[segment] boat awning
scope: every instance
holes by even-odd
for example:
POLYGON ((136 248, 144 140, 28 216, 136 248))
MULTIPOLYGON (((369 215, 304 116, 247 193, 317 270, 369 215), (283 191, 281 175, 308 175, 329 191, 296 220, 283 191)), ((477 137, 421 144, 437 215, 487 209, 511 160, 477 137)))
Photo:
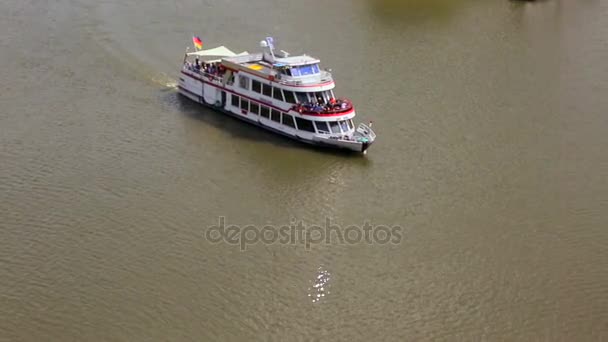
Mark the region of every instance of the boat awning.
POLYGON ((221 60, 222 58, 229 57, 247 55, 250 53, 246 52, 247 51, 237 54, 230 50, 224 46, 221 46, 216 48, 187 53, 188 56, 195 56, 204 61, 207 62, 218 60, 221 60))

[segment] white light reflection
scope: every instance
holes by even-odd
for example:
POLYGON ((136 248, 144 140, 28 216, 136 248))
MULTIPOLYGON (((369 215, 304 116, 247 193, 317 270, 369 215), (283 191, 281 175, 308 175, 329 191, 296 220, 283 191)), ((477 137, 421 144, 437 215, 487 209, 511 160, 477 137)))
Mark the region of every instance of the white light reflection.
POLYGON ((331 278, 331 274, 326 270, 322 268, 324 267, 319 267, 316 278, 312 281, 312 286, 308 288, 308 297, 313 301, 311 302, 316 303, 325 298, 330 294, 329 288, 330 286, 329 282, 331 278))

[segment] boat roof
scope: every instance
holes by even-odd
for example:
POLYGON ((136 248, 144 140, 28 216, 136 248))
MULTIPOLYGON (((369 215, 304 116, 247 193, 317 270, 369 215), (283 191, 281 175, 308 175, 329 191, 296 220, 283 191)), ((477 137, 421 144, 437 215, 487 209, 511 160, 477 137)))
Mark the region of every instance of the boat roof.
POLYGON ((274 69, 294 67, 317 63, 321 62, 317 59, 306 55, 283 57, 279 57, 275 56, 273 61, 271 56, 267 56, 263 53, 256 53, 250 54, 244 53, 238 55, 222 58, 222 62, 226 65, 236 69, 247 69, 263 77, 265 77, 272 74, 274 69))
POLYGON ((187 53, 188 56, 194 56, 198 57, 205 62, 218 61, 224 58, 230 57, 250 55, 247 51, 237 54, 224 46, 220 46, 215 48, 193 52, 187 53))
POLYGON ((321 62, 319 60, 310 56, 304 55, 299 55, 301 56, 279 57, 275 57, 275 61, 274 65, 277 66, 294 66, 312 64, 321 62))

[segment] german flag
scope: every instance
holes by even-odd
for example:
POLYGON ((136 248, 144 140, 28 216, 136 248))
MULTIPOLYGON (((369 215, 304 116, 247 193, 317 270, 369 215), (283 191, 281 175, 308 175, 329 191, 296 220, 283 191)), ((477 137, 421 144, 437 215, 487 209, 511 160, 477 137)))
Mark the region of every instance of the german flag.
POLYGON ((192 40, 194 45, 197 50, 201 50, 203 47, 203 43, 199 37, 197 36, 193 36, 192 40))

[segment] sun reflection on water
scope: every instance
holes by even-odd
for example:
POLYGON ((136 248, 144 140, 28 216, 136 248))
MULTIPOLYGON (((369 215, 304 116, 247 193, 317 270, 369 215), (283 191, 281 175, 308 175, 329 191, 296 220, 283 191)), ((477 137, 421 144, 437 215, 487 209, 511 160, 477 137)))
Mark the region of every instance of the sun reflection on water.
POLYGON ((308 288, 308 296, 314 304, 324 299, 330 294, 329 290, 330 286, 329 282, 331 278, 331 274, 326 270, 322 267, 319 267, 316 277, 312 282, 312 286, 308 288))

